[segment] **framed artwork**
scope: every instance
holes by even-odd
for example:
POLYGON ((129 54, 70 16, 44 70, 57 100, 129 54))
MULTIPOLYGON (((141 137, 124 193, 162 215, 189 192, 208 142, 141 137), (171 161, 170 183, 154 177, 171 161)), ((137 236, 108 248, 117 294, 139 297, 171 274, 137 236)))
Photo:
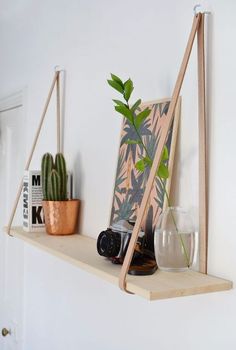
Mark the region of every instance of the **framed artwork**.
MULTIPOLYGON (((141 144, 127 144, 127 141, 136 138, 135 130, 125 118, 122 125, 119 151, 112 206, 110 221, 110 226, 120 220, 126 220, 131 222, 135 222, 143 196, 144 191, 148 178, 150 170, 148 167, 142 173, 135 168, 136 163, 145 152, 141 144)), ((151 159, 153 159, 158 146, 160 136, 165 123, 165 118, 167 114, 170 103, 170 99, 164 99, 149 102, 145 102, 140 105, 140 111, 148 107, 151 109, 151 113, 144 121, 139 131, 151 159)), ((142 226, 148 236, 153 237, 153 231, 157 223, 159 216, 167 204, 166 196, 160 179, 156 177, 151 194, 145 217, 142 226)), ((169 193, 172 173, 180 112, 180 100, 179 98, 175 111, 173 122, 168 134, 166 145, 169 153, 169 158, 167 162, 169 173, 169 177, 164 183, 167 193, 169 193)))

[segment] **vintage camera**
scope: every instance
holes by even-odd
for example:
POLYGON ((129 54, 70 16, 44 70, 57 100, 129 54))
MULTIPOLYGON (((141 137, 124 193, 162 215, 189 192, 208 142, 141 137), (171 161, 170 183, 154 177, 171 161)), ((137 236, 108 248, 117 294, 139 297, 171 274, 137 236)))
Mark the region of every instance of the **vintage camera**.
MULTIPOLYGON (((101 232, 98 237, 97 242, 97 250, 100 255, 105 257, 110 258, 113 263, 122 263, 126 253, 132 233, 133 227, 130 223, 124 220, 121 220, 116 223, 106 230, 101 232)), ((140 251, 142 246, 144 242, 144 232, 140 232, 137 243, 136 251, 140 251)))

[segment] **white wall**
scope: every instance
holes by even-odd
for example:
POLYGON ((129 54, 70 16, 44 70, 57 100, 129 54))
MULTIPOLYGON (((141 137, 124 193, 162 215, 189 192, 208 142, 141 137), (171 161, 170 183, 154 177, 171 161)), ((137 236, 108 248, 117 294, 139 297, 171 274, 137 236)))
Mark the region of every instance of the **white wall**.
MULTIPOLYGON (((133 79, 135 84, 135 97, 141 97, 146 100, 170 96, 174 85, 192 21, 194 1, 149 0, 145 1, 129 0, 112 1, 60 0, 37 1, 29 0, 3 0, 0 12, 0 39, 1 45, 0 68, 0 97, 27 86, 27 145, 31 143, 53 74, 53 67, 58 64, 66 68, 65 140, 65 153, 69 165, 77 179, 76 193, 83 201, 82 233, 95 237, 108 223, 119 138, 121 119, 114 113, 111 100, 115 95, 107 85, 106 80, 110 72, 133 79)), ((235 325, 236 296, 235 291, 160 301, 150 303, 140 298, 122 293, 115 287, 30 246, 26 245, 24 261, 24 305, 25 337, 23 350, 56 350, 92 349, 103 350, 157 348, 165 350, 174 349, 233 349, 236 345, 235 325)), ((212 14, 208 21, 208 73, 209 125, 209 189, 210 193, 209 228, 209 273, 230 279, 236 280, 236 257, 235 250, 236 238, 234 230, 235 178, 236 163, 233 154, 236 144, 234 133, 236 122, 232 105, 235 99, 236 51, 233 38, 236 34, 235 16, 236 4, 234 0, 212 0, 207 2, 212 14)), ((182 92, 183 102, 177 177, 179 182, 177 202, 197 212, 197 121, 196 58, 192 57, 182 92)), ((38 168, 42 152, 55 150, 54 109, 51 107, 33 163, 33 168, 38 168)))

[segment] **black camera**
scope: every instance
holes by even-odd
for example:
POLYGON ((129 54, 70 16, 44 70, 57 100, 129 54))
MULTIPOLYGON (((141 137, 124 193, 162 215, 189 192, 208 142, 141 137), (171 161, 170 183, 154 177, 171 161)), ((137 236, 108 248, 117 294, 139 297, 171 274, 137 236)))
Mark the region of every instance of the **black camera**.
MULTIPOLYGON (((121 220, 116 223, 106 230, 101 232, 98 237, 97 242, 97 250, 100 255, 105 257, 110 258, 113 263, 122 263, 126 253, 132 233, 133 227, 130 223, 124 220, 121 220)), ((137 243, 136 251, 141 251, 141 247, 144 242, 144 232, 140 232, 137 243)))

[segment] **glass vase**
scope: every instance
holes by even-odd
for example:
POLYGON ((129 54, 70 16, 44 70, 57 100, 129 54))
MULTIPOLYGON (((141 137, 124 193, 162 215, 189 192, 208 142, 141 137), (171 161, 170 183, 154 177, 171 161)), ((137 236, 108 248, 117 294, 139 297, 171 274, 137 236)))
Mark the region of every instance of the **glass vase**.
POLYGON ((188 212, 178 207, 169 207, 160 215, 155 232, 155 255, 158 267, 160 270, 171 271, 184 271, 192 266, 194 255, 195 257, 196 244, 196 240, 193 223, 191 217, 188 212))

